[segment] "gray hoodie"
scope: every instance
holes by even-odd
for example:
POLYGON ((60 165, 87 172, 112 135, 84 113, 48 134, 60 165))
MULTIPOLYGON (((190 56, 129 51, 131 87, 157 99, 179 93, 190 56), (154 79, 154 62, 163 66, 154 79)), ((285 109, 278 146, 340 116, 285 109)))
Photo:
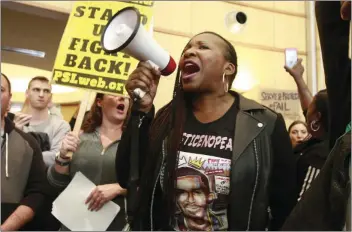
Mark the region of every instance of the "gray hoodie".
POLYGON ((23 129, 24 132, 42 132, 48 134, 50 142, 50 150, 48 151, 44 151, 43 154, 44 161, 46 165, 46 166, 50 166, 54 164, 55 162, 55 155, 59 152, 61 145, 62 140, 65 136, 71 129, 68 123, 64 120, 57 116, 53 115, 49 115, 48 119, 39 124, 35 125, 24 126, 23 129))
MULTIPOLYGON (((1 223, 3 223, 16 209, 19 205, 24 205, 32 209, 35 213, 39 211, 44 204, 46 196, 48 196, 49 187, 45 173, 45 167, 40 148, 35 139, 30 135, 18 130, 10 120, 5 118, 5 130, 3 136, 1 136, 1 223)), ((20 229, 26 230, 31 228, 24 227, 20 229)))

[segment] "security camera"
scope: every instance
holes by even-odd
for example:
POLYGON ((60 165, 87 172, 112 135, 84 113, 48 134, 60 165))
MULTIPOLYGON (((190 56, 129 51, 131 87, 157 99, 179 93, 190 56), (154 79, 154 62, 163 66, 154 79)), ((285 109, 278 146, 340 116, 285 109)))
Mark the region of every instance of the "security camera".
POLYGON ((247 17, 245 13, 240 11, 233 11, 231 12, 230 12, 226 15, 225 20, 226 27, 233 33, 237 33, 241 31, 245 25, 247 21, 247 17))

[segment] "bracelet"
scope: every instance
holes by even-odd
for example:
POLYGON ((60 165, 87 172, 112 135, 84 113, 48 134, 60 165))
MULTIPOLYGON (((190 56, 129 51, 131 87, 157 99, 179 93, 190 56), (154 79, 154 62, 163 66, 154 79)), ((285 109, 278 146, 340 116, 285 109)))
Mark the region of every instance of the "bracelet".
POLYGON ((70 164, 70 161, 63 162, 59 160, 56 158, 55 161, 55 163, 61 166, 66 166, 70 164))
POLYGON ((70 160, 72 158, 68 157, 62 157, 60 153, 58 156, 61 160, 70 160))
POLYGON ((60 152, 58 152, 55 157, 55 162, 61 166, 65 166, 70 164, 71 160, 70 157, 64 158, 60 156, 60 152))

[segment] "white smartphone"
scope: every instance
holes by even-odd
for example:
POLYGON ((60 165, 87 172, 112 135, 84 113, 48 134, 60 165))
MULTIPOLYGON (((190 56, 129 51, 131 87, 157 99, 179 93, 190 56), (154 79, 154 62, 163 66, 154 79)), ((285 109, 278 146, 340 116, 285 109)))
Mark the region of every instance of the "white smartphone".
POLYGON ((298 53, 296 48, 286 48, 285 51, 285 65, 290 68, 291 68, 297 63, 298 57, 298 53))

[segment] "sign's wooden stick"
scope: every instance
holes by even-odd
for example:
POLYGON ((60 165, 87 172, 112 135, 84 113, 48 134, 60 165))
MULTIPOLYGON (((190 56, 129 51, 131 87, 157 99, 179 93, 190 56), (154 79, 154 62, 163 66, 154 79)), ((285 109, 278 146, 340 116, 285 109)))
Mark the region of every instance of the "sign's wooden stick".
MULTIPOLYGON (((81 127, 88 104, 90 99, 94 96, 95 98, 96 92, 90 91, 88 89, 84 97, 81 102, 75 124, 73 131, 74 134, 78 136, 80 132, 81 127)), ((68 152, 66 156, 72 158, 73 153, 72 152, 68 152)))

